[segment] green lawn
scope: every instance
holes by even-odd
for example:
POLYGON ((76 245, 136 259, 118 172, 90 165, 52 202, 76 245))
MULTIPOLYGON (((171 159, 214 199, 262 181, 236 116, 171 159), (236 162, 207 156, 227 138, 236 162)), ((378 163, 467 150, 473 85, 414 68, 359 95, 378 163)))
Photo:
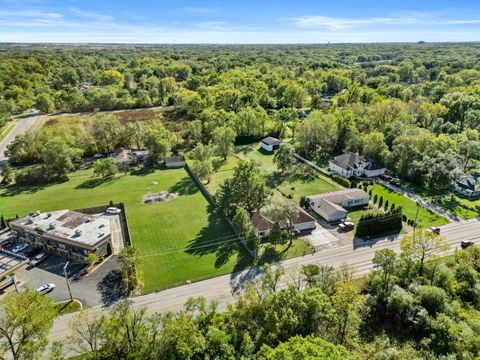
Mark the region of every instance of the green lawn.
POLYGON ((215 158, 213 161, 215 172, 212 174, 210 182, 206 186, 210 193, 215 193, 219 187, 225 180, 233 175, 234 169, 240 159, 235 156, 229 156, 226 161, 220 158, 215 158))
POLYGON ((430 189, 411 183, 407 183, 407 187, 415 194, 436 205, 446 210, 457 217, 464 219, 470 219, 478 216, 479 212, 471 210, 467 207, 473 207, 480 206, 480 200, 473 200, 454 195, 452 200, 449 192, 445 190, 430 189))
POLYGON ((81 303, 77 300, 72 300, 74 301, 70 301, 58 303, 55 304, 55 307, 58 313, 58 315, 62 315, 78 311, 82 309, 82 307, 81 303))
POLYGON ((276 174, 272 179, 273 182, 287 197, 292 198, 298 203, 301 197, 304 196, 320 194, 330 192, 342 190, 344 188, 326 176, 313 169, 305 164, 298 164, 289 172, 283 175, 281 174, 276 174))
MULTIPOLYGON (((373 189, 372 198, 376 193, 378 197, 383 196, 384 202, 388 199, 390 206, 393 202, 397 207, 400 206, 403 208, 403 214, 407 216, 410 219, 414 220, 417 210, 417 206, 415 202, 402 195, 395 192, 379 184, 374 184, 373 189)), ((418 223, 420 227, 428 227, 436 225, 440 225, 448 223, 448 220, 443 217, 438 215, 427 209, 423 207, 420 207, 418 218, 418 223)), ((373 187, 369 186, 369 191, 373 187)))
POLYGON ((254 160, 260 169, 265 175, 269 175, 277 170, 277 166, 273 163, 273 153, 269 153, 263 150, 258 143, 253 143, 253 144, 238 146, 236 154, 239 159, 246 160, 254 160))
POLYGON ((63 183, 34 188, 10 186, 0 188, 0 208, 3 215, 9 218, 36 210, 47 211, 66 208, 76 209, 106 204, 110 201, 125 203, 133 243, 137 246, 141 260, 138 267, 143 276, 145 285, 144 293, 185 283, 188 280, 194 281, 230 272, 238 267, 243 267, 248 263, 249 259, 244 250, 232 242, 232 233, 226 222, 221 222, 210 214, 208 202, 187 174, 183 168, 170 170, 159 170, 142 175, 117 175, 115 179, 104 181, 93 179, 91 170, 81 170, 69 175, 70 180, 63 183), (142 196, 147 192, 155 192, 165 190, 181 194, 178 198, 163 204, 146 205, 141 203, 142 196))

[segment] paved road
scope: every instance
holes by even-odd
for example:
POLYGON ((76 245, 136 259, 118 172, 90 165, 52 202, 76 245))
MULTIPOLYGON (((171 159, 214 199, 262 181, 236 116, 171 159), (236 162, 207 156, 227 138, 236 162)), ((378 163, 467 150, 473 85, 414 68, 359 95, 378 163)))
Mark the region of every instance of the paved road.
MULTIPOLYGON (((239 292, 246 283, 258 277, 261 271, 255 268, 241 272, 218 277, 203 281, 137 297, 130 299, 134 308, 146 308, 148 314, 181 310, 189 297, 202 296, 208 301, 215 300, 219 303, 219 310, 225 310, 228 303, 233 302, 235 294, 239 292)), ((358 277, 367 274, 373 267, 372 261, 375 251, 386 248, 399 252, 400 244, 398 240, 391 241, 383 240, 384 241, 366 243, 363 247, 354 248, 350 245, 325 250, 314 254, 282 261, 282 265, 286 268, 286 282, 293 279, 292 275, 303 265, 312 264, 319 264, 336 266, 347 264, 352 268, 358 277)), ((480 222, 477 218, 470 220, 441 226, 441 233, 453 247, 447 253, 452 253, 459 245, 462 239, 480 239, 480 222)), ((57 318, 51 333, 50 340, 61 340, 70 334, 68 324, 74 315, 70 314, 57 318)), ((90 314, 94 316, 102 311, 102 307, 96 307, 89 310, 90 314)))
POLYGON ((27 118, 19 119, 15 120, 16 124, 15 126, 3 140, 0 144, 0 163, 6 159, 4 153, 6 149, 8 144, 18 135, 22 135, 32 127, 35 123, 38 118, 38 116, 25 117, 27 118))

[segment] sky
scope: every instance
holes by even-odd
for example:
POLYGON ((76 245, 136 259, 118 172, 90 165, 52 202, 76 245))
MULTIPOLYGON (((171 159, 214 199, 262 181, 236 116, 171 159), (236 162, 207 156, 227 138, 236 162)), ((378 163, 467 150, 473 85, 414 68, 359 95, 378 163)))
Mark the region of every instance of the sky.
POLYGON ((137 43, 187 44, 200 43, 233 44, 272 43, 340 43, 383 42, 415 42, 421 40, 431 42, 456 41, 480 41, 480 0, 416 0, 384 1, 362 0, 319 0, 315 1, 297 0, 288 1, 272 0, 215 1, 149 0, 0 0, 0 42, 137 43))

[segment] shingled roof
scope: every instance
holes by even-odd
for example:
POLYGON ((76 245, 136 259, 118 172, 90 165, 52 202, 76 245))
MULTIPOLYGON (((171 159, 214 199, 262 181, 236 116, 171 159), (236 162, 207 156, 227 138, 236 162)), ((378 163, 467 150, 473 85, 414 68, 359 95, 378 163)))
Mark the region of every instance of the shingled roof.
POLYGON ((358 153, 350 152, 345 154, 334 157, 334 158, 331 162, 342 168, 346 170, 353 170, 357 168, 360 163, 366 163, 370 161, 365 157, 358 154, 360 153, 358 153))
POLYGON ((279 144, 282 142, 278 139, 273 137, 267 137, 263 139, 262 138, 261 142, 267 145, 272 145, 279 144))

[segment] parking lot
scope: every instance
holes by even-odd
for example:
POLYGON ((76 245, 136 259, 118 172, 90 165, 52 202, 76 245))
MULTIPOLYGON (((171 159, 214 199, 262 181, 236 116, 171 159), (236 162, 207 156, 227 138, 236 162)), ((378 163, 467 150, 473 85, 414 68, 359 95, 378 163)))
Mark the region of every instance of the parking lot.
MULTIPOLYGON (((35 267, 29 266, 24 267, 16 272, 17 279, 20 283, 21 288, 27 287, 35 289, 43 285, 51 283, 55 284, 55 289, 46 295, 52 297, 55 302, 69 300, 70 298, 64 274, 64 270, 65 264, 69 261, 67 271, 73 298, 79 300, 86 307, 90 307, 100 305, 110 305, 126 295, 126 290, 122 284, 118 261, 118 255, 113 255, 105 261, 90 274, 82 276, 80 274, 87 264, 66 259, 57 255, 49 254, 47 258, 35 267)), ((9 239, 9 234, 4 232, 0 234, 0 242, 9 239)), ((10 251, 17 245, 13 244, 6 249, 10 251)), ((7 291, 13 291, 12 285, 7 291)), ((22 251, 19 254, 23 255, 22 251)))

